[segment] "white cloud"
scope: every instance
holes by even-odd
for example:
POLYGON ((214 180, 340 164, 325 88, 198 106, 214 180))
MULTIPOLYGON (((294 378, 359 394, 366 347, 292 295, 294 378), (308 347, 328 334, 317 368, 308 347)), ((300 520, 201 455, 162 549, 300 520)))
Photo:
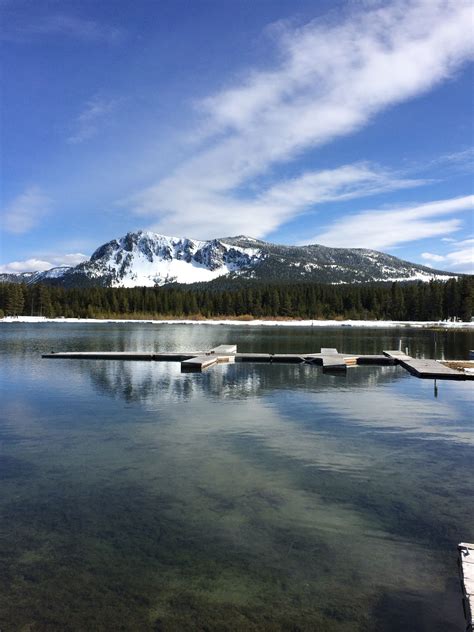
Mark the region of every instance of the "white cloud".
POLYGON ((462 220, 458 218, 447 219, 443 217, 454 213, 472 210, 474 205, 474 195, 437 201, 419 205, 379 210, 369 210, 340 218, 325 230, 311 239, 311 243, 320 243, 327 246, 344 247, 361 247, 377 249, 381 249, 416 240, 448 234, 457 231, 462 226, 462 220))
POLYGON ((468 273, 473 274, 474 272, 474 239, 470 238, 460 241, 454 241, 451 246, 454 250, 444 255, 426 252, 421 254, 422 258, 428 261, 443 262, 443 266, 446 268, 451 268, 468 273))
POLYGON ((49 262, 39 259, 35 258, 31 258, 23 261, 14 261, 0 266, 0 273, 17 273, 24 272, 43 271, 51 268, 52 267, 49 262))
POLYGON ((42 218, 50 211, 51 205, 51 200, 43 193, 39 187, 33 186, 28 188, 21 194, 15 198, 2 210, 3 224, 6 231, 16 234, 22 234, 27 232, 37 225, 42 218))
POLYGON ((461 246, 474 246, 474 238, 469 238, 461 241, 457 241, 456 244, 458 247, 461 246))
POLYGON ((96 95, 87 102, 83 110, 78 116, 75 122, 76 131, 66 141, 71 144, 79 144, 96 136, 99 131, 107 122, 109 116, 117 107, 122 99, 106 99, 96 95))
POLYGON ((329 170, 307 172, 293 179, 281 181, 266 191, 260 196, 260 200, 271 206, 275 206, 285 209, 289 209, 293 214, 295 210, 305 209, 316 203, 340 200, 346 200, 392 190, 417 186, 424 184, 424 180, 406 179, 375 166, 364 163, 356 163, 329 170))
POLYGON ((426 260, 427 261, 431 261, 440 262, 445 260, 445 256, 435 254, 433 253, 425 252, 421 254, 421 258, 426 260))
POLYGON ((58 255, 53 255, 46 258, 36 258, 34 257, 26 260, 9 262, 0 266, 0 273, 12 273, 44 271, 48 270, 54 267, 63 266, 74 266, 89 258, 87 256, 81 253, 70 253, 72 254, 58 255))
POLYGON ((445 259, 448 264, 448 267, 453 268, 463 268, 462 272, 463 271, 474 275, 474 252, 472 247, 466 249, 458 250, 451 252, 446 255, 445 259))
MULTIPOLYGON (((274 31, 279 50, 280 63, 270 70, 250 72, 233 86, 203 100, 200 107, 205 119, 202 140, 205 146, 170 175, 134 197, 132 204, 136 214, 150 218, 156 230, 204 236, 243 232, 263 236, 291 217, 321 200, 318 186, 314 191, 307 173, 300 176, 299 187, 307 190, 296 201, 280 192, 280 200, 274 206, 276 191, 288 183, 266 190, 254 180, 277 165, 292 160, 303 152, 353 132, 366 125, 382 110, 423 93, 454 74, 465 60, 473 56, 474 46, 471 28, 471 4, 467 0, 450 3, 439 0, 402 0, 372 11, 360 11, 349 16, 344 23, 336 25, 317 20, 296 28, 281 24, 274 31), (241 190, 252 191, 244 197, 241 190)), ((452 223, 444 228, 454 229, 452 223)))
POLYGON ((72 254, 57 255, 53 255, 49 258, 53 265, 54 266, 75 266, 89 258, 88 256, 82 253, 70 253, 72 254))
POLYGON ((165 204, 168 196, 176 203, 177 212, 167 217, 166 224, 160 223, 154 225, 152 229, 170 234, 185 234, 200 237, 231 235, 246 232, 258 237, 268 233, 295 215, 304 212, 308 207, 331 201, 346 200, 391 190, 421 185, 425 181, 405 179, 380 168, 362 163, 358 163, 331 170, 307 172, 292 179, 285 180, 261 192, 256 192, 252 198, 245 198, 216 192, 197 186, 191 190, 185 187, 178 190, 168 190, 164 184, 157 190, 151 189, 141 198, 142 210, 146 213, 159 195, 165 204))

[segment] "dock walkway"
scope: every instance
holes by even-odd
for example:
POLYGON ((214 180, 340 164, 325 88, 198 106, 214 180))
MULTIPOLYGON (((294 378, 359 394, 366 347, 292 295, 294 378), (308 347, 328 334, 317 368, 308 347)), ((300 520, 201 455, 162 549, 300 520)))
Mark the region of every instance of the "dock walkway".
POLYGON ((463 372, 453 369, 442 364, 436 360, 428 359, 416 359, 400 351, 393 351, 382 351, 386 356, 395 359, 398 364, 402 366, 412 374, 419 378, 457 380, 464 380, 468 378, 463 372))
POLYGON ((319 353, 302 354, 298 353, 237 353, 237 345, 229 344, 222 344, 208 350, 185 352, 144 352, 124 351, 54 352, 43 354, 42 358, 55 359, 107 360, 164 361, 174 361, 181 362, 182 372, 195 371, 202 371, 216 364, 237 362, 270 363, 304 363, 322 366, 323 373, 345 372, 349 366, 364 365, 393 365, 398 364, 417 377, 435 379, 463 380, 474 379, 474 375, 470 375, 459 370, 451 368, 435 360, 425 359, 416 359, 400 351, 383 351, 383 355, 363 355, 339 353, 336 348, 322 348, 319 353))
POLYGON ((466 632, 472 632, 473 628, 474 600, 474 544, 468 543, 461 543, 458 545, 459 559, 459 569, 461 582, 463 593, 463 606, 467 625, 466 632))
POLYGON ((117 352, 98 351, 86 352, 53 352, 42 355, 42 358, 67 359, 80 359, 89 360, 93 359, 102 360, 127 360, 150 361, 182 361, 205 353, 204 351, 178 352, 160 352, 156 353, 146 352, 127 352, 123 351, 117 352))
POLYGON ((181 367, 182 371, 201 371, 217 363, 218 361, 218 356, 209 354, 210 355, 202 355, 184 360, 181 363, 181 367))

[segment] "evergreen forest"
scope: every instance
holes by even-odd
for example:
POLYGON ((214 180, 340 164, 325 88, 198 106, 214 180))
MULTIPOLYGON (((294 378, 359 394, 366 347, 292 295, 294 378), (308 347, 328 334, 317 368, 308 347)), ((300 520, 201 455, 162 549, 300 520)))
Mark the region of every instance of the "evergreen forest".
POLYGON ((151 288, 144 287, 128 288, 63 288, 40 284, 30 285, 7 283, 0 284, 0 317, 27 315, 51 317, 163 319, 168 318, 241 318, 359 319, 424 320, 442 320, 451 319, 471 321, 474 289, 474 276, 463 276, 446 282, 437 281, 410 283, 333 285, 309 283, 293 284, 273 284, 245 283, 230 289, 221 289, 204 285, 192 286, 179 285, 151 288))

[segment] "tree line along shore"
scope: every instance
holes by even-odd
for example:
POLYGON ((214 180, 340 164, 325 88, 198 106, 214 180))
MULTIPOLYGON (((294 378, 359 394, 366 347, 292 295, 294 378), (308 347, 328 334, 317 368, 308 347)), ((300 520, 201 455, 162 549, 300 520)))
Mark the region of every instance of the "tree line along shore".
POLYGON ((223 317, 244 318, 352 319, 423 320, 444 320, 451 319, 470 321, 473 313, 474 276, 464 276, 444 282, 440 281, 406 283, 384 283, 360 285, 333 285, 309 283, 293 284, 270 284, 246 283, 231 289, 222 289, 199 286, 181 286, 121 288, 64 288, 45 285, 0 284, 0 316, 33 316, 79 318, 215 318, 223 317))

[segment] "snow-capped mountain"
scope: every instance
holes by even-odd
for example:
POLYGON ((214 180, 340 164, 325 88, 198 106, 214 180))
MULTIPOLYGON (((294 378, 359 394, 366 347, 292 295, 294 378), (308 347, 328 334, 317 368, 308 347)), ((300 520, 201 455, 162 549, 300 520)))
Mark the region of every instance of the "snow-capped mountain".
POLYGON ((169 237, 146 231, 130 232, 120 239, 115 239, 99 247, 88 260, 74 267, 54 268, 46 272, 17 275, 0 275, 0 280, 31 283, 45 282, 69 287, 80 286, 124 287, 157 286, 173 283, 187 284, 209 282, 218 278, 229 283, 237 279, 250 279, 271 282, 286 282, 309 281, 328 283, 361 283, 379 281, 447 280, 455 275, 408 262, 374 250, 362 249, 332 248, 319 245, 297 246, 286 246, 269 243, 244 236, 232 237, 202 241, 185 238, 169 237), (6 279, 1 276, 18 277, 6 279))
POLYGON ((0 273, 0 283, 23 283, 27 284, 31 283, 33 278, 37 273, 33 272, 23 272, 21 273, 0 273))
POLYGON ((134 233, 129 233, 123 238, 111 241, 98 248, 88 261, 82 263, 65 273, 62 278, 68 285, 90 284, 114 287, 159 286, 171 283, 183 283, 208 282, 220 276, 227 275, 255 267, 261 257, 261 252, 256 248, 227 244, 220 240, 201 241, 185 238, 169 237, 149 232, 141 231, 134 233))
POLYGON ((0 282, 7 282, 31 284, 45 282, 47 282, 52 279, 56 279, 61 277, 73 267, 69 266, 58 266, 45 271, 14 273, 0 273, 0 282))

